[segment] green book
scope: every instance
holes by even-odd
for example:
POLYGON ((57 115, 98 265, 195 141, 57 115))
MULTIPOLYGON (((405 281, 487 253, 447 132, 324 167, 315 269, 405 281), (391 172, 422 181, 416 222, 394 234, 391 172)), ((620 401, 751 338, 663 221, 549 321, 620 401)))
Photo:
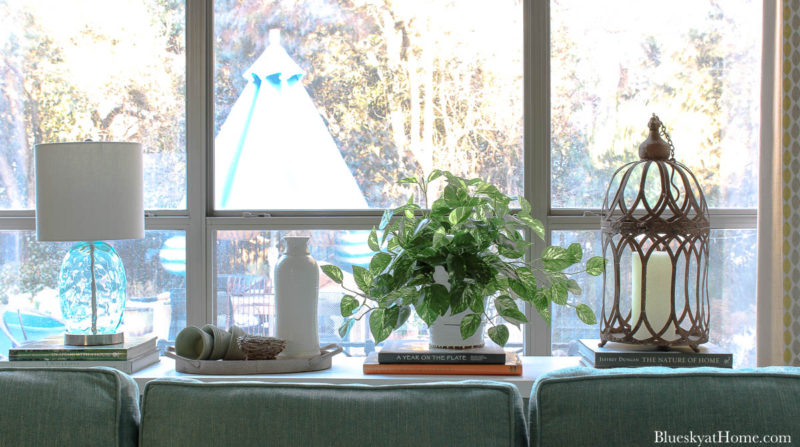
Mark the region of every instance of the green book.
POLYGON ((138 357, 126 360, 57 360, 53 361, 47 360, 22 360, 16 361, 0 362, 0 366, 19 367, 86 367, 105 366, 115 368, 123 372, 130 374, 134 373, 146 367, 159 362, 159 352, 155 350, 138 357))
POLYGON ((603 347, 599 347, 600 339, 581 339, 579 345, 579 353, 586 363, 597 368, 662 366, 671 367, 699 367, 703 366, 725 368, 732 368, 732 353, 723 351, 714 344, 699 344, 699 352, 694 352, 689 346, 680 346, 672 347, 662 350, 652 346, 608 342, 603 347))
POLYGON ((145 354, 156 350, 157 336, 127 337, 124 343, 110 345, 92 346, 74 346, 64 345, 62 335, 41 340, 30 341, 22 343, 21 346, 9 349, 8 361, 109 361, 135 359, 145 354))

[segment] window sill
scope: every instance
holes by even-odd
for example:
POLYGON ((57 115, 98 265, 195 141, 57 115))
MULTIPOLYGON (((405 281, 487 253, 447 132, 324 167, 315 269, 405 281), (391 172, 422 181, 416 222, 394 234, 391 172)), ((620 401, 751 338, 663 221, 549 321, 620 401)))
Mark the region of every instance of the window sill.
POLYGON ((487 379, 514 384, 525 399, 530 395, 535 380, 546 372, 579 365, 579 357, 526 356, 522 357, 523 369, 523 376, 474 375, 365 375, 362 371, 363 357, 347 357, 339 355, 332 359, 332 367, 326 370, 300 373, 260 375, 200 375, 175 372, 175 360, 163 356, 159 363, 132 374, 142 392, 146 383, 154 379, 172 377, 192 378, 206 382, 223 381, 253 381, 307 383, 382 385, 487 379))

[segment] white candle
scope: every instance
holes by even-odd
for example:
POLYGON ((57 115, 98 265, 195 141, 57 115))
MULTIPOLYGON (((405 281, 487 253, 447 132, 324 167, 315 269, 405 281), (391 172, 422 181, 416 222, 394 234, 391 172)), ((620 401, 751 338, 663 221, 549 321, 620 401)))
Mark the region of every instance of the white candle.
MULTIPOLYGON (((647 264, 646 285, 646 312, 647 320, 655 333, 661 330, 669 319, 671 311, 672 279, 673 267, 668 252, 655 251, 650 254, 647 264)), ((642 263, 638 253, 634 252, 632 256, 632 292, 631 315, 630 323, 632 328, 637 324, 641 311, 642 275, 642 263)), ((652 337, 650 332, 643 323, 634 335, 634 338, 641 340, 652 337)), ((660 336, 665 340, 671 341, 677 339, 674 323, 660 336)))

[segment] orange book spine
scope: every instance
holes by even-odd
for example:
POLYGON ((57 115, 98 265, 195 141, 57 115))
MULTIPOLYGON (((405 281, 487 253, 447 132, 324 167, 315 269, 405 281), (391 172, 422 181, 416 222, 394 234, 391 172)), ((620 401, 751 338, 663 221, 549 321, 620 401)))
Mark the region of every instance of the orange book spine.
POLYGON ((502 364, 380 364, 368 358, 363 365, 363 374, 402 374, 425 375, 505 375, 522 376, 522 364, 518 362, 502 364))

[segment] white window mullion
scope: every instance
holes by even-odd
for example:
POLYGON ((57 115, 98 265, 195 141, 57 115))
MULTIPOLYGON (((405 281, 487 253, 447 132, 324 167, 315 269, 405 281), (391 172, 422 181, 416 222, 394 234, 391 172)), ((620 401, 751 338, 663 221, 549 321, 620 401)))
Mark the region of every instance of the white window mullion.
MULTIPOLYGON (((549 0, 538 0, 524 3, 524 74, 525 78, 524 143, 525 176, 524 181, 525 196, 533 205, 532 215, 546 224, 549 207, 549 193, 550 101, 549 13, 549 0)), ((525 326, 525 355, 550 355, 550 328, 532 306, 528 305, 526 311, 530 323, 525 326)), ((529 259, 538 256, 547 244, 535 237, 531 237, 534 242, 528 253, 529 259)), ((548 242, 550 228, 546 235, 548 242)))
POLYGON ((210 0, 187 1, 186 8, 186 111, 187 165, 187 203, 189 212, 188 227, 186 234, 186 325, 200 325, 211 320, 213 313, 213 297, 207 284, 211 279, 211 270, 206 231, 207 199, 207 157, 211 132, 207 124, 211 113, 208 106, 213 84, 209 78, 212 58, 209 57, 212 26, 211 21, 213 6, 210 0))

